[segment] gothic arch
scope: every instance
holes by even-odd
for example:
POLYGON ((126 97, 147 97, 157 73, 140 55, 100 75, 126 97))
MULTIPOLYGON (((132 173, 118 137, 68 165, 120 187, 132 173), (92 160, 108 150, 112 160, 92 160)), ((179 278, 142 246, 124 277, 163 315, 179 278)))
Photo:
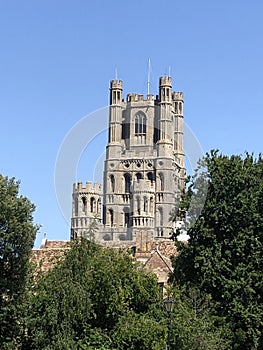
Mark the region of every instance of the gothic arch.
POLYGON ((100 216, 101 214, 101 199, 98 199, 97 202, 97 212, 100 216))
POLYGON ((144 195, 143 202, 143 209, 145 213, 148 213, 149 207, 148 209, 149 202, 147 197, 145 196, 144 195))
POLYGON ((159 213, 159 226, 163 226, 163 210, 160 206, 158 209, 159 213))
POLYGON ((75 212, 75 216, 76 216, 80 215, 78 213, 78 203, 79 205, 78 201, 78 197, 76 196, 74 199, 74 206, 75 212))
POLYGON ((158 191, 164 191, 164 176, 162 172, 161 171, 158 175, 158 191))
POLYGON ((135 120, 134 118, 135 124, 135 135, 147 134, 146 133, 146 115, 141 111, 139 111, 135 116, 135 120))
POLYGON ((110 226, 113 227, 114 223, 114 212, 112 208, 108 209, 108 220, 110 221, 108 221, 110 226))
POLYGON ((90 200, 90 211, 91 213, 95 213, 96 211, 96 201, 94 197, 91 197, 90 200))
POLYGON ((154 180, 154 173, 152 172, 148 172, 147 175, 148 181, 149 179, 152 183, 154 180))
POLYGON ((141 203, 140 196, 136 196, 135 200, 136 202, 135 201, 136 205, 136 211, 139 216, 141 212, 141 203))
POLYGON ((131 187, 131 175, 129 173, 125 173, 124 176, 124 181, 125 187, 124 185, 125 193, 130 193, 131 187))
POLYGON ((164 235, 163 234, 163 209, 164 208, 158 207, 156 213, 156 226, 158 230, 160 236, 164 235))
POLYGON ((175 113, 178 114, 178 102, 175 102, 175 113))
POLYGON ((129 207, 125 207, 123 210, 124 216, 124 227, 128 227, 132 226, 130 224, 130 209, 129 207))
POLYGON ((81 200, 82 200, 82 209, 83 213, 87 213, 87 201, 86 197, 83 196, 81 200))
POLYGON ((150 212, 153 213, 154 209, 154 200, 152 196, 150 198, 150 212))
POLYGON ((110 181, 110 189, 113 194, 115 191, 115 179, 113 174, 112 173, 109 177, 110 181))
POLYGON ((182 102, 179 102, 179 114, 182 114, 182 102))
POLYGON ((143 177, 142 173, 138 172, 137 174, 136 172, 136 177, 137 181, 143 179, 143 177))

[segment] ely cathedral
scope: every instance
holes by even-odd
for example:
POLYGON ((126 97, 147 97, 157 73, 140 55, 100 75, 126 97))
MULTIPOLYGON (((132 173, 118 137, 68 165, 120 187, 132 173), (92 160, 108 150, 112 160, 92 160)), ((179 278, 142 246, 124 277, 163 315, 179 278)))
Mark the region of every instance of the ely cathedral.
POLYGON ((142 233, 154 241, 171 238, 174 228, 173 216, 176 204, 179 200, 184 183, 185 173, 183 143, 183 93, 172 91, 172 77, 165 76, 159 78, 159 94, 155 96, 150 93, 145 97, 139 94, 128 94, 125 100, 123 96, 123 84, 121 80, 113 80, 110 84, 110 98, 108 132, 108 142, 106 148, 106 157, 104 165, 103 187, 101 184, 88 182, 84 185, 80 182, 73 185, 72 204, 71 239, 81 236, 86 236, 93 221, 97 221, 97 229, 94 240, 100 243, 114 242, 121 245, 132 245, 142 233))

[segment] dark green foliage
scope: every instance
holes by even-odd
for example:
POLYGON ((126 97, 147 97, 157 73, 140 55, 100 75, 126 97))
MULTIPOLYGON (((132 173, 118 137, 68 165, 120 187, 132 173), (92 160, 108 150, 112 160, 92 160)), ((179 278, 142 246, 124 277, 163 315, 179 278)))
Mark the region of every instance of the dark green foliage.
POLYGON ((34 242, 37 228, 33 223, 33 214, 35 207, 27 198, 19 195, 19 183, 13 178, 9 179, 0 175, 0 349, 14 348, 20 332, 22 306, 29 268, 29 258, 34 242))
MULTIPOLYGON (((163 306, 163 301, 160 295, 160 290, 155 276, 147 274, 136 261, 125 252, 111 249, 104 249, 89 241, 83 239, 78 241, 74 241, 64 260, 59 262, 55 267, 39 280, 32 293, 28 306, 25 332, 22 349, 29 350, 43 349, 48 350, 74 349, 99 350, 161 350, 165 348, 167 337, 167 314, 163 306)), ((223 328, 210 319, 208 312, 203 310, 197 302, 198 308, 193 306, 192 299, 186 297, 178 292, 172 291, 176 299, 176 306, 172 316, 172 337, 173 349, 188 349, 225 350, 228 343, 222 331, 223 328)))
POLYGON ((140 349, 145 350, 149 349, 156 350, 161 350, 165 348, 165 340, 166 326, 163 319, 161 323, 149 315, 145 314, 137 314, 131 311, 125 315, 120 318, 114 333, 113 337, 116 349, 121 350, 135 350, 140 349))
MULTIPOLYGON (((121 319, 131 312, 137 317, 146 315, 152 305, 160 302, 160 294, 155 276, 147 274, 138 267, 137 263, 126 253, 109 249, 103 249, 93 243, 84 239, 73 243, 72 247, 65 257, 64 261, 59 262, 56 267, 40 279, 35 289, 28 309, 26 338, 23 345, 25 349, 77 349, 80 344, 82 349, 114 349, 115 345, 113 339, 117 339, 118 327, 122 327, 121 319)), ((155 320, 149 320, 153 325, 155 320)))
POLYGON ((91 221, 91 223, 88 229, 84 234, 84 238, 85 238, 90 241, 93 242, 95 242, 95 236, 96 232, 98 229, 98 223, 96 219, 93 219, 93 221, 91 221))
POLYGON ((205 204, 195 223, 198 208, 191 204, 189 212, 189 221, 191 226, 188 230, 189 240, 188 244, 179 246, 180 254, 174 261, 174 271, 173 280, 181 286, 196 286, 201 292, 211 297, 211 307, 215 315, 221 317, 232 328, 233 340, 232 349, 262 349, 263 313, 262 293, 263 289, 262 269, 263 265, 262 255, 263 231, 263 160, 261 156, 257 159, 247 154, 245 157, 235 156, 228 157, 220 155, 215 151, 206 157, 207 172, 202 173, 188 191, 188 199, 190 198, 189 194, 195 194, 195 202, 199 203, 205 192, 205 183, 208 179, 208 191, 205 204))
POLYGON ((172 342, 174 349, 187 350, 189 349, 194 350, 226 350, 230 349, 230 333, 227 325, 218 322, 216 318, 211 315, 210 310, 210 299, 205 295, 201 295, 198 289, 188 289, 187 294, 183 287, 181 291, 180 289, 176 288, 173 294, 175 301, 175 305, 172 316, 172 342))

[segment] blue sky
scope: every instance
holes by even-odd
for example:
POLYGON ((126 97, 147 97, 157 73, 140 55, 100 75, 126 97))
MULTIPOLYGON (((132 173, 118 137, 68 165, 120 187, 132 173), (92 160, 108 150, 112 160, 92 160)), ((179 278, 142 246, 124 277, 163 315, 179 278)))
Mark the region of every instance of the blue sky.
MULTIPOLYGON (((57 204, 54 182, 54 172, 58 151, 65 137, 79 120, 108 104, 109 92, 109 81, 114 78, 117 66, 118 76, 124 83, 124 95, 130 92, 147 93, 147 62, 151 58, 151 92, 157 94, 158 77, 171 71, 174 90, 185 92, 185 121, 192 130, 205 152, 216 148, 227 154, 241 154, 245 151, 257 153, 262 152, 263 50, 262 40, 263 28, 263 1, 257 0, 185 1, 110 1, 66 0, 24 1, 2 0, 0 4, 0 96, 1 136, 0 141, 1 173, 10 177, 14 176, 21 181, 21 193, 30 198, 36 205, 35 221, 42 225, 37 240, 37 246, 45 231, 49 239, 69 239, 69 227, 57 204)), ((94 141, 94 152, 82 156, 77 171, 78 181, 92 180, 93 166, 104 150, 105 133, 94 141)), ((65 197, 71 204, 71 188, 65 188, 65 197)))

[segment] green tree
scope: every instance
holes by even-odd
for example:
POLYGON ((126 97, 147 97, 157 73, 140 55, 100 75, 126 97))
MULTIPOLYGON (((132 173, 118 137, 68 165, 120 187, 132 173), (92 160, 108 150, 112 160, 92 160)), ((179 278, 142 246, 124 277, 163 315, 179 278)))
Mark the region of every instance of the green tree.
MULTIPOLYGON (((31 296, 31 300, 28 309, 26 334, 23 345, 24 349, 95 349, 101 350, 118 348, 118 328, 123 326, 122 320, 128 315, 134 315, 134 319, 143 319, 143 315, 147 315, 153 304, 160 304, 160 294, 156 276, 147 274, 141 269, 134 259, 130 257, 128 253, 111 249, 104 249, 85 239, 73 241, 71 249, 67 253, 64 260, 60 261, 55 267, 39 280, 31 296)), ((159 329, 159 324, 150 319, 141 325, 146 328, 150 323, 159 329)), ((147 344, 140 349, 150 349, 147 344)), ((153 326, 151 330, 153 334, 155 328, 153 326)), ((130 348, 123 345, 122 349, 130 348)), ((130 338, 130 333, 125 335, 130 338)))
POLYGON ((152 314, 146 313, 141 313, 139 314, 131 311, 119 318, 118 324, 114 331, 113 337, 113 341, 117 350, 131 350, 144 349, 161 350, 165 348, 165 343, 166 325, 163 318, 159 320, 153 317, 152 318, 152 314))
POLYGON ((92 220, 90 225, 89 226, 88 230, 84 232, 83 237, 92 242, 95 242, 95 235, 98 229, 98 223, 97 218, 92 220))
POLYGON ((0 175, 0 345, 1 349, 9 348, 14 349, 20 330, 22 306, 24 297, 29 269, 29 259, 36 235, 37 228, 33 223, 33 214, 35 207, 25 196, 19 196, 19 183, 13 178, 8 178, 0 175))
POLYGON ((232 349, 262 349, 263 313, 262 293, 263 289, 262 275, 263 213, 263 160, 260 155, 257 160, 252 155, 226 157, 213 151, 204 158, 208 170, 198 176, 188 189, 186 198, 193 199, 194 205, 188 201, 188 217, 190 225, 188 232, 190 238, 187 244, 178 244, 179 254, 173 261, 174 268, 173 281, 181 286, 190 288, 194 286, 203 293, 211 297, 211 304, 214 314, 225 320, 232 330, 233 334, 232 349), (199 205, 206 194, 206 184, 208 184, 208 190, 204 206, 201 211, 199 205))
POLYGON ((172 327, 171 336, 173 345, 172 349, 189 350, 187 349, 196 350, 226 350, 230 349, 230 333, 227 325, 219 322, 217 318, 210 314, 210 299, 206 294, 201 294, 199 290, 194 288, 190 289, 186 293, 184 289, 175 288, 173 292, 174 300, 175 300, 174 309, 172 315, 172 327))

